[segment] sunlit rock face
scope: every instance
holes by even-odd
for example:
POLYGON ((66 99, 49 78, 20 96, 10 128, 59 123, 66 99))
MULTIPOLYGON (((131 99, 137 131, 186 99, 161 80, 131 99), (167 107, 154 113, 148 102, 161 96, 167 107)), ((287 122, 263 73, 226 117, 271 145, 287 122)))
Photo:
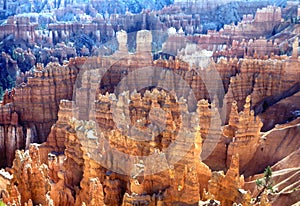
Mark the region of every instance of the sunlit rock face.
POLYGON ((46 165, 40 162, 39 151, 37 144, 32 144, 27 152, 17 150, 16 155, 11 172, 13 176, 9 183, 7 187, 8 191, 7 192, 11 197, 7 199, 5 203, 9 204, 15 201, 17 205, 23 205, 26 203, 31 202, 34 204, 50 205, 50 199, 47 193, 50 189, 50 184, 48 174, 48 169, 46 165))
POLYGON ((205 1, 175 1, 174 5, 162 7, 168 1, 156 1, 156 6, 149 1, 141 7, 131 1, 125 3, 130 5, 127 10, 123 1, 110 2, 95 0, 88 4, 84 1, 15 2, 7 0, 0 3, 0 16, 6 18, 15 7, 17 15, 8 17, 0 26, 0 74, 3 96, 0 108, 0 167, 5 167, 0 172, 0 202, 9 205, 95 205, 125 206, 144 205, 295 205, 299 204, 299 95, 300 66, 299 62, 299 24, 298 3, 280 2, 271 5, 266 1, 257 2, 205 1), (272 170, 272 190, 259 188, 256 180, 264 177, 263 171, 270 165, 272 170))
POLYGON ((53 63, 44 67, 40 65, 36 66, 33 76, 28 77, 27 82, 16 87, 12 92, 5 94, 3 104, 6 104, 1 107, 2 120, 1 118, 2 130, 2 143, 0 144, 5 152, 3 153, 2 166, 7 165, 11 166, 15 149, 28 149, 30 143, 40 143, 45 142, 50 131, 51 126, 57 120, 58 106, 61 99, 72 99, 73 87, 78 72, 78 68, 80 64, 75 66, 71 63, 68 67, 53 63))

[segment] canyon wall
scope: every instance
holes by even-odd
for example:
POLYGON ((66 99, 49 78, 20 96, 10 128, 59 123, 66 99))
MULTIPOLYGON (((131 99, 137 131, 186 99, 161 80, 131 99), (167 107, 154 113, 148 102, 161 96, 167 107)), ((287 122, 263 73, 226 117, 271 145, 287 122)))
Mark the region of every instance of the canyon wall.
POLYGON ((39 143, 45 142, 50 131, 51 126, 57 121, 58 106, 61 99, 71 99, 73 94, 73 88, 78 70, 78 65, 75 64, 75 59, 73 66, 71 62, 68 67, 53 63, 44 68, 42 65, 37 65, 33 78, 29 76, 27 84, 23 83, 19 87, 15 88, 10 96, 6 98, 6 104, 1 106, 1 131, 1 144, 0 144, 4 151, 1 166, 9 165, 11 166, 15 149, 21 149, 28 148, 29 144, 34 142, 39 143))
POLYGON ((127 40, 127 33, 123 31, 116 34, 118 42, 119 50, 110 56, 71 59, 67 64, 50 63, 45 67, 37 65, 32 76, 27 78, 27 82, 6 93, 1 109, 0 130, 0 146, 5 152, 3 165, 10 165, 16 149, 29 148, 29 152, 17 151, 14 163, 10 172, 14 176, 1 181, 8 185, 5 194, 5 202, 18 201, 24 203, 47 205, 51 199, 56 204, 79 205, 83 202, 87 205, 133 205, 146 203, 150 205, 192 204, 197 204, 200 200, 216 199, 225 205, 231 205, 235 202, 242 203, 249 201, 249 193, 241 192, 244 187, 244 181, 240 174, 250 176, 260 172, 265 166, 274 164, 294 152, 299 145, 297 139, 298 123, 283 127, 278 126, 266 133, 261 133, 261 129, 269 130, 279 123, 291 120, 289 116, 276 118, 263 129, 263 121, 268 122, 268 109, 277 104, 286 105, 293 102, 291 110, 298 107, 298 102, 289 99, 297 99, 299 87, 299 75, 298 39, 294 40, 292 56, 279 56, 261 57, 268 49, 257 56, 241 58, 220 58, 217 63, 204 51, 186 44, 178 52, 178 56, 153 61, 151 44, 153 37, 150 31, 137 32, 135 53, 128 53, 127 40), (39 148, 31 142, 44 142, 39 148), (212 173, 212 170, 223 170, 228 172, 212 173), (111 147, 124 155, 118 156, 111 147), (198 56, 208 55, 200 61, 198 56), (214 150, 205 154, 212 146, 214 150), (149 164, 157 161, 157 165, 149 164))
MULTIPOLYGON (((136 54, 128 54, 126 35, 119 35, 120 49, 111 58, 101 57, 90 58, 86 63, 84 58, 80 59, 70 60, 69 64, 61 66, 55 63, 50 64, 44 68, 38 64, 32 77, 29 76, 27 84, 22 84, 15 89, 12 94, 5 96, 5 103, 11 102, 12 113, 16 112, 18 116, 18 123, 24 128, 18 130, 18 137, 21 147, 25 148, 27 133, 32 136, 26 141, 44 142, 50 131, 50 127, 57 120, 58 106, 61 99, 72 99, 73 93, 73 86, 79 70, 82 66, 96 68, 100 66, 105 69, 96 75, 102 78, 99 86, 95 85, 99 79, 94 78, 95 92, 95 97, 81 96, 88 94, 83 91, 92 89, 88 75, 84 87, 75 98, 81 109, 79 112, 90 115, 88 111, 94 108, 83 107, 88 104, 84 100, 92 101, 99 93, 114 92, 120 93, 125 88, 131 90, 142 85, 130 83, 136 80, 136 75, 145 75, 141 79, 149 81, 149 75, 158 78, 149 82, 151 86, 164 86, 171 90, 176 91, 176 87, 169 82, 161 83, 157 82, 163 76, 170 79, 183 78, 194 92, 195 100, 206 99, 212 101, 215 94, 219 98, 218 102, 226 111, 226 122, 228 121, 231 104, 236 99, 238 111, 241 111, 246 97, 251 94, 252 106, 256 114, 262 114, 270 107, 281 99, 294 94, 297 90, 297 85, 299 61, 295 52, 292 58, 275 56, 269 60, 251 58, 222 60, 217 63, 212 62, 207 56, 208 63, 203 61, 200 66, 208 66, 214 69, 209 72, 198 69, 196 65, 191 67, 188 63, 178 58, 166 60, 158 59, 152 63, 151 44, 142 45, 145 41, 152 42, 152 37, 145 34, 137 39, 138 45, 136 54), (210 75, 215 82, 219 77, 224 85, 212 85, 200 76, 210 75), (137 68, 145 68, 149 66, 154 67, 156 70, 139 73, 137 68), (222 91, 227 92, 222 102, 223 95, 219 87, 224 87, 222 91), (214 96, 206 88, 213 88, 214 96), (34 85, 43 85, 38 88, 34 85), (37 111, 39 116, 34 115, 37 111), (213 75, 217 71, 217 76, 213 75)), ((187 62, 193 62, 193 54, 188 53, 192 51, 188 46, 180 52, 187 62)), ((278 123, 283 123, 286 119, 278 117, 272 124, 268 123, 263 129, 269 129, 278 123)), ((63 139, 55 147, 59 152, 63 152, 63 139)), ((180 92, 176 94, 180 97, 189 98, 189 92, 180 92)), ((189 107, 195 109, 195 104, 190 104, 189 107)), ((56 132, 52 132, 54 142, 55 136, 56 132)), ((7 126, 11 123, 2 123, 7 126)), ((8 156, 12 157, 13 151, 8 156)), ((261 119, 266 122, 266 118, 261 119)), ((63 134, 57 136, 63 137, 63 134)))

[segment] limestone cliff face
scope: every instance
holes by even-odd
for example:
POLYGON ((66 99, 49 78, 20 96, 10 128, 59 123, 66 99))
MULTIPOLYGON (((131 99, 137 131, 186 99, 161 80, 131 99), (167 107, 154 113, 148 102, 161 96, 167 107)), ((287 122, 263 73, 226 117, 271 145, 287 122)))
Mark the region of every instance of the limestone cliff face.
POLYGON ((74 84, 78 70, 76 67, 71 67, 61 66, 57 64, 53 63, 44 68, 38 65, 35 71, 34 77, 28 79, 27 85, 16 88, 13 103, 15 107, 17 112, 20 113, 20 119, 26 126, 26 122, 36 127, 38 135, 37 139, 33 140, 36 142, 41 142, 45 141, 48 134, 51 126, 57 119, 58 106, 61 99, 70 99, 72 96, 72 88, 74 84), (36 113, 41 115, 35 115, 36 113))
MULTIPOLYGON (((19 125, 18 116, 18 115, 10 103, 6 105, 0 107, 0 112, 1 110, 2 115, 0 118, 1 125, 0 128, 0 145, 1 151, 2 151, 0 155, 1 159, 0 164, 1 166, 6 165, 12 166, 12 162, 14 158, 14 156, 15 150, 19 149, 25 146, 26 142, 26 139, 24 138, 23 131, 23 127, 19 125)), ((27 146, 29 146, 28 143, 27 146)))
MULTIPOLYGON (((247 96, 251 94, 252 102, 252 107, 257 115, 258 114, 262 113, 269 107, 276 103, 280 100, 289 96, 297 92, 299 75, 299 71, 294 68, 299 68, 299 60, 287 59, 278 60, 280 59, 269 60, 247 59, 240 60, 239 74, 235 76, 231 77, 228 91, 225 96, 227 107, 235 100, 237 100, 238 110, 241 110, 243 105, 243 101, 247 96)), ((274 121, 272 125, 273 127, 278 122, 274 121)), ((268 130, 271 126, 270 123, 268 123, 268 130)), ((225 111, 229 112, 230 108, 225 111)))
MULTIPOLYGON (((273 175, 272 173, 273 187, 276 192, 268 197, 272 205, 290 204, 291 205, 295 204, 299 204, 299 190, 296 188, 299 188, 299 149, 295 149, 294 152, 289 153, 286 157, 282 159, 273 166, 272 167, 273 175)), ((245 188, 251 191, 256 196, 258 192, 255 182, 256 179, 264 177, 262 173, 254 176, 247 179, 245 184, 245 188)))
MULTIPOLYGON (((215 61, 220 60, 219 57, 225 57, 228 59, 235 57, 239 58, 248 57, 253 57, 258 58, 256 57, 266 58, 271 57, 275 55, 280 55, 280 48, 282 51, 286 51, 285 47, 279 45, 279 38, 274 42, 262 37, 260 39, 246 38, 245 40, 245 36, 241 37, 233 37, 230 35, 226 34, 222 31, 209 31, 206 35, 203 34, 195 36, 188 36, 180 35, 178 31, 177 36, 177 47, 185 42, 196 42, 198 47, 204 50, 212 51, 215 61)), ((171 44, 170 42, 168 51, 170 51, 171 44)))
MULTIPOLYGON (((299 87, 298 83, 299 75, 299 71, 295 68, 299 68, 299 60, 295 58, 274 56, 270 59, 260 58, 246 58, 242 59, 232 58, 228 60, 222 59, 215 64, 209 65, 217 70, 223 83, 222 87, 223 87, 226 94, 223 101, 223 111, 226 111, 226 123, 228 122, 229 114, 232 102, 237 101, 238 112, 243 109, 244 102, 247 96, 251 94, 252 104, 251 109, 253 109, 255 114, 260 116, 265 124, 263 131, 273 128, 277 123, 283 123, 289 119, 294 118, 291 109, 289 117, 274 117, 272 121, 268 121, 264 114, 267 109, 281 100, 293 95, 298 91, 299 87)), ((201 78, 203 75, 199 69, 190 67, 179 59, 175 59, 170 58, 169 60, 156 60, 154 64, 165 68, 169 68, 183 77, 193 89, 197 100, 204 98, 209 99, 211 98, 206 88, 213 88, 217 85, 211 85, 204 81, 205 79, 201 78)), ((182 56, 188 59, 189 54, 183 49, 182 56)), ((197 52, 193 52, 192 48, 188 48, 190 52, 196 56, 197 52)), ((298 104, 294 101, 293 108, 297 108, 298 104)), ((215 75, 216 79, 212 79, 212 82, 217 81, 217 76, 215 75)), ((269 111, 268 115, 273 115, 269 111)))
POLYGON ((279 25, 281 21, 281 7, 269 6, 261 9, 258 9, 256 13, 254 18, 252 18, 249 22, 249 19, 245 21, 239 22, 237 26, 233 25, 225 25, 224 28, 224 34, 227 34, 233 36, 246 36, 251 38, 256 37, 257 37, 268 34, 270 35, 275 27, 279 25))
MULTIPOLYGON (((91 195, 93 188, 98 188, 100 192, 100 199, 97 201, 102 201, 107 205, 120 205, 123 201, 123 205, 133 205, 143 202, 147 202, 151 205, 157 202, 169 204, 173 202, 179 202, 189 204, 197 203, 205 188, 207 189, 207 183, 210 177, 211 173, 208 167, 204 164, 200 162, 200 157, 202 141, 200 133, 199 126, 194 125, 195 140, 187 138, 192 135, 188 133, 180 138, 186 137, 186 139, 176 143, 178 149, 172 153, 167 148, 176 138, 171 132, 175 127, 177 117, 176 107, 168 105, 173 101, 168 100, 168 95, 163 92, 159 92, 155 90, 152 92, 146 91, 143 98, 139 93, 134 93, 129 96, 123 93, 119 95, 117 103, 117 109, 122 111, 126 107, 125 103, 131 100, 130 112, 134 115, 132 117, 133 124, 139 129, 143 128, 142 122, 135 121, 135 114, 141 118, 139 111, 147 111, 148 101, 152 101, 152 105, 156 104, 164 109, 173 108, 175 110, 170 113, 165 113, 167 116, 172 114, 176 115, 167 117, 166 131, 162 132, 162 135, 146 141, 136 140, 132 139, 127 132, 120 132, 117 128, 112 130, 103 129, 102 133, 107 135, 103 137, 92 136, 100 133, 96 130, 95 123, 91 121, 72 120, 71 126, 68 130, 66 145, 66 153, 67 158, 64 164, 65 168, 73 168, 71 174, 66 170, 65 177, 67 183, 74 185, 78 185, 81 176, 80 186, 81 190, 76 197, 76 205, 84 202, 90 206, 94 200, 91 195), (166 167, 166 156, 172 163, 172 158, 176 158, 177 152, 184 154, 182 158, 167 170, 162 168, 162 172, 155 172, 162 166, 166 167), (150 160, 144 159, 139 160, 132 159, 133 155, 144 156, 146 157, 152 154, 162 162, 158 165, 150 160), (101 138, 106 138, 110 146, 125 154, 130 155, 128 159, 124 157, 116 155, 101 138), (183 146, 189 142, 191 144, 191 148, 187 150, 183 146), (132 174, 131 176, 125 175, 128 171, 132 174), (161 105, 158 104, 156 98, 158 98, 161 105), (83 170, 83 176, 79 173, 83 170), (126 170, 122 167, 126 165, 126 170), (147 193, 149 196, 142 195, 147 193)), ((104 103, 109 101, 105 97, 101 97, 99 104, 104 103)), ((158 119, 150 119, 155 123, 161 121, 158 119)), ((159 118, 159 116, 154 116, 151 118, 159 118)), ((184 106, 178 108, 184 109, 184 106)), ((193 121, 192 117, 189 121, 193 121)), ((146 119, 142 121, 150 121, 146 119)), ((123 128, 120 124, 119 128, 123 128)))
POLYGON ((273 179, 275 183, 274 188, 276 188, 279 192, 280 193, 274 196, 276 197, 273 197, 274 201, 273 205, 288 204, 299 204, 299 200, 298 198, 300 193, 298 189, 300 185, 299 178, 299 149, 289 155, 285 158, 280 161, 273 166, 272 169, 274 172, 274 177, 273 179))
POLYGON ((13 166, 11 170, 13 177, 10 181, 10 185, 8 188, 12 189, 16 186, 20 195, 20 200, 19 204, 23 205, 29 201, 32 201, 33 205, 37 204, 48 205, 50 204, 50 200, 47 194, 50 189, 50 184, 48 174, 47 165, 41 164, 39 154, 38 146, 34 144, 29 146, 29 151, 23 152, 25 151, 16 151, 16 157, 13 166))
POLYGON ((231 159, 231 164, 225 176, 223 172, 214 172, 210 181, 209 182, 207 197, 214 198, 221 201, 221 205, 228 206, 233 204, 234 202, 244 204, 250 204, 251 194, 241 189, 244 187, 244 177, 239 175, 239 155, 234 155, 231 159))
MULTIPOLYGON (((63 135, 66 142, 64 142, 66 159, 62 166, 64 171, 56 181, 59 189, 63 183, 69 187, 74 195, 76 206, 83 202, 89 205, 96 201, 103 202, 108 205, 131 205, 143 202, 151 204, 180 202, 188 204, 194 204, 201 198, 205 198, 204 190, 209 190, 208 181, 211 177, 211 173, 208 167, 199 161, 200 152, 211 145, 216 145, 215 149, 205 161, 214 170, 230 168, 225 178, 221 175, 213 176, 212 181, 219 178, 224 179, 224 184, 211 186, 213 192, 222 191, 217 199, 226 204, 237 202, 248 201, 249 195, 229 191, 233 188, 243 188, 243 181, 239 179, 239 173, 246 173, 258 147, 262 123, 259 118, 255 117, 250 105, 250 97, 247 97, 243 112, 239 112, 238 107, 243 98, 233 103, 229 115, 228 125, 221 130, 222 122, 217 107, 219 102, 215 100, 211 104, 204 100, 199 101, 194 104, 184 106, 184 101, 180 100, 177 105, 175 101, 178 97, 163 90, 142 90, 140 94, 132 89, 140 86, 134 81, 136 76, 126 78, 127 72, 134 73, 136 66, 122 72, 122 66, 127 65, 129 60, 140 66, 154 65, 166 68, 159 76, 165 75, 169 77, 174 72, 191 81, 190 85, 197 85, 195 78, 190 78, 190 74, 196 73, 184 62, 177 59, 163 60, 157 60, 152 64, 149 60, 148 50, 137 49, 137 54, 127 56, 118 60, 123 55, 127 53, 125 35, 119 33, 118 37, 121 43, 119 47, 120 51, 114 55, 112 59, 98 58, 91 59, 86 65, 114 65, 104 74, 98 91, 98 79, 93 77, 95 71, 84 73, 81 86, 82 91, 91 91, 95 93, 77 93, 74 102, 62 101, 60 105, 59 119, 48 140, 43 146, 56 150, 62 150, 63 135), (107 143, 112 146, 123 153, 129 155, 147 156, 154 153, 163 156, 170 144, 174 141, 178 126, 181 122, 178 117, 182 114, 182 109, 194 111, 199 121, 199 128, 195 131, 202 140, 196 140, 201 143, 204 139, 203 149, 200 143, 189 152, 172 167, 157 174, 147 175, 148 172, 156 168, 148 168, 146 162, 117 157, 107 148, 107 143), (149 142, 136 141, 128 136, 138 129, 144 131, 145 139, 148 132, 155 132, 165 124, 161 115, 165 115, 167 130, 157 137, 150 136, 149 142), (72 116, 81 119, 93 119, 95 122, 74 120, 68 121, 72 116), (153 121, 159 124, 151 126, 156 129, 148 131, 146 125, 153 121), (133 172, 131 177, 119 175, 127 170, 133 172), (96 136, 102 134, 106 142, 96 140, 96 136), (122 168, 122 164, 129 165, 133 163, 134 167, 122 168), (118 84, 122 84, 121 88, 130 90, 126 92, 119 89, 118 84), (95 130, 95 123, 101 130, 101 134, 95 130), (114 168, 118 173, 111 172, 106 168, 114 168), (136 60, 140 58, 146 60, 140 64, 136 60), (118 130, 126 128, 129 123, 129 129, 122 132, 118 130), (99 197, 94 198, 95 191, 98 191, 99 197), (230 161, 235 163, 232 170, 230 166, 230 161), (104 92, 116 92, 116 94, 110 94, 104 92), (126 115, 130 115, 130 119, 125 119, 126 115), (235 158, 234 154, 239 154, 239 158, 235 158), (89 105, 89 100, 95 103, 89 105), (125 81, 119 82, 124 77, 125 81), (233 195, 226 198, 227 194, 233 195), (115 113, 120 114, 116 118, 115 113), (156 112, 161 108, 161 112, 156 112), (72 172, 67 168, 72 168, 72 172), (155 109, 154 113, 150 110, 155 109)), ((224 72, 221 76, 224 84, 230 88, 233 84, 229 79, 227 72, 233 75, 244 67, 236 58, 216 64, 217 69, 224 72)), ((66 196, 55 201, 65 201, 70 191, 64 191, 60 189, 66 196)), ((166 82, 162 85, 172 87, 172 81, 166 82)), ((178 148, 178 152, 184 152, 184 148, 178 148)), ((254 69, 248 72, 256 73, 258 71, 254 69)), ((145 32, 143 38, 149 38, 145 32)), ((143 74, 140 78, 147 79, 143 74)), ((156 81, 154 85, 160 85, 156 81)), ((164 165, 163 158, 161 164, 164 165)))
POLYGON ((263 130, 268 130, 273 127, 275 121, 278 124, 282 124, 286 123, 286 119, 292 120, 296 119, 298 115, 298 111, 300 110, 300 103, 299 105, 300 99, 300 92, 298 92, 293 95, 289 97, 283 99, 279 101, 275 104, 270 107, 263 113, 259 115, 262 120, 264 123, 263 130))
POLYGON ((65 139, 69 125, 68 124, 71 118, 75 115, 76 115, 76 112, 73 107, 74 102, 66 100, 61 100, 60 105, 59 103, 58 119, 54 125, 52 125, 51 130, 48 136, 47 141, 40 146, 41 159, 43 163, 46 163, 48 158, 48 153, 50 153, 54 151, 59 154, 63 154, 66 147, 65 146, 65 139))
POLYGON ((1 160, 6 161, 1 163, 1 165, 7 165, 11 166, 15 149, 21 149, 28 148, 29 144, 34 142, 38 142, 40 143, 46 141, 52 125, 57 120, 58 106, 61 99, 71 99, 73 94, 73 88, 80 63, 75 59, 73 64, 71 60, 70 66, 63 66, 53 63, 44 68, 40 65, 37 65, 33 78, 29 76, 27 84, 22 84, 13 90, 9 97, 6 98, 6 103, 10 103, 0 107, 1 118, 0 123, 1 123, 0 146, 5 151, 1 160))
POLYGON ((232 142, 230 142, 228 146, 227 157, 227 165, 229 165, 230 157, 231 156, 237 153, 240 157, 240 161, 239 168, 242 174, 243 173, 248 170, 249 162, 253 157, 258 145, 260 136, 260 131, 263 124, 259 117, 254 117, 254 111, 250 111, 250 96, 246 97, 246 102, 244 106, 244 110, 237 115, 237 108, 234 102, 233 104, 230 116, 229 125, 225 127, 224 133, 228 133, 228 138, 232 138, 232 142))
POLYGON ((72 192, 69 188, 65 186, 64 178, 64 174, 60 173, 59 174, 59 181, 56 183, 51 185, 51 189, 50 194, 51 200, 53 201, 53 205, 60 205, 73 206, 74 204, 74 198, 72 192))
MULTIPOLYGON (((237 104, 234 100, 229 116, 229 123, 220 130, 221 126, 220 119, 216 118, 217 117, 217 113, 211 116, 212 120, 210 121, 214 120, 214 123, 211 122, 212 126, 208 127, 211 136, 209 139, 210 142, 214 142, 215 147, 211 154, 204 161, 208 166, 214 170, 225 170, 230 167, 231 157, 236 154, 239 154, 239 170, 241 174, 248 170, 249 165, 256 151, 259 144, 260 136, 260 131, 263 124, 258 116, 255 116, 253 110, 250 110, 250 96, 247 96, 243 111, 239 112, 238 113, 237 104)), ((207 119, 205 124, 210 123, 207 119)), ((201 122, 201 115, 200 120, 201 122)))
MULTIPOLYGON (((128 54, 126 31, 117 33, 119 44, 119 51, 110 56, 71 59, 69 63, 63 66, 53 63, 44 68, 38 65, 33 76, 6 98, 6 104, 1 107, 3 129, 1 142, 7 149, 15 150, 19 144, 23 147, 33 141, 45 141, 44 128, 48 128, 49 135, 47 141, 40 146, 38 150, 36 145, 31 145, 28 152, 17 152, 13 167, 11 180, 0 180, 0 184, 11 183, 2 195, 8 203, 14 200, 23 203, 48 205, 50 200, 56 205, 135 205, 139 204, 158 205, 197 205, 200 200, 216 199, 224 205, 231 205, 235 202, 245 204, 250 203, 250 194, 243 190, 244 181, 240 174, 251 175, 258 173, 266 166, 274 164, 296 150, 299 145, 297 139, 298 123, 278 127, 267 133, 261 133, 262 122, 255 112, 262 112, 259 108, 264 106, 264 102, 286 104, 279 100, 297 90, 299 60, 295 58, 282 57, 269 60, 247 58, 243 59, 232 58, 214 63, 209 57, 200 62, 194 57, 203 54, 187 44, 179 53, 180 57, 152 61, 151 48, 152 37, 150 31, 138 31, 136 53, 128 54), (220 84, 227 93, 223 102, 224 95, 219 91, 220 84), (222 114, 220 106, 228 107, 227 114, 222 114), (226 175, 222 172, 212 173, 212 170, 227 170, 226 175), (205 82, 203 77, 209 74, 213 76, 205 82), (187 86, 180 85, 178 79, 183 81, 187 86), (37 136, 30 136, 36 130, 37 136), (212 90, 216 96, 209 95, 212 90), (41 163, 47 163, 47 167, 41 163)), ((287 186, 282 187, 283 192, 280 198, 284 198, 284 191, 289 190, 287 186)), ((5 157, 13 158, 12 152, 6 152, 5 157)), ((297 177, 297 171, 291 173, 297 177)))
MULTIPOLYGON (((76 55, 83 56, 110 54, 117 49, 117 43, 114 38, 119 30, 134 32, 145 29, 162 32, 164 36, 168 28, 173 27, 181 37, 181 42, 186 40, 198 43, 202 49, 208 49, 214 52, 216 58, 221 56, 232 57, 242 57, 246 54, 250 56, 255 55, 262 56, 266 55, 270 56, 279 54, 279 52, 288 53, 290 48, 287 42, 282 43, 282 37, 275 36, 272 40, 256 39, 276 31, 278 25, 285 27, 281 20, 281 9, 276 7, 268 7, 255 11, 256 9, 266 5, 267 1, 246 3, 239 3, 230 5, 228 10, 240 8, 233 13, 225 12, 225 17, 216 11, 217 16, 209 14, 201 19, 199 13, 205 12, 206 7, 219 5, 221 3, 205 5, 201 2, 195 5, 195 2, 184 2, 190 5, 182 8, 175 6, 171 6, 158 11, 145 10, 137 14, 113 14, 97 15, 96 9, 91 5, 95 3, 99 8, 104 8, 107 3, 100 1, 93 1, 88 7, 81 4, 74 6, 70 1, 60 1, 66 6, 52 11, 53 17, 44 13, 32 13, 24 15, 17 15, 9 17, 5 23, 0 26, 0 39, 4 44, 0 47, 4 50, 2 66, 11 70, 18 69, 25 73, 36 63, 63 62, 76 55), (208 27, 216 21, 225 21, 230 18, 229 22, 235 22, 240 20, 238 16, 242 17, 242 14, 247 14, 238 25, 227 25, 218 32, 205 29, 207 35, 202 35, 203 23, 208 27), (112 44, 107 53, 101 44, 109 40, 112 44), (190 14, 188 7, 192 7, 194 14, 190 14), (73 19, 76 15, 77 21, 73 23, 73 19), (3 59, 9 59, 8 64, 3 59), (251 13, 256 13, 254 18, 251 13), (203 7, 199 11, 198 6, 203 7), (68 24, 63 20, 69 20, 68 24), (191 35, 186 38, 185 34, 191 35)), ((20 9, 16 9, 18 2, 8 1, 12 5, 8 9, 13 13, 25 9, 39 11, 55 8, 54 2, 29 2, 20 9)), ((157 37, 153 51, 160 51, 160 44, 163 37, 157 37)), ((131 37, 128 42, 131 46, 137 44, 131 37)), ((216 31, 223 27, 224 22, 215 26, 216 31)), ((286 31, 286 35, 292 36, 294 32, 286 31)), ((12 84, 3 88, 11 88, 12 84)), ((219 11, 226 10, 219 7, 219 11)), ((21 5, 26 4, 21 1, 21 5)), ((110 6, 115 5, 111 2, 110 6)))
POLYGON ((284 158, 298 149, 299 145, 300 145, 299 140, 299 118, 288 124, 281 125, 276 127, 270 131, 262 135, 258 145, 257 144, 257 149, 251 161, 245 174, 254 174, 260 172, 269 165, 272 165, 284 158))
MULTIPOLYGON (((103 187, 104 187, 103 183, 105 178, 105 168, 102 168, 100 164, 92 159, 85 155, 84 158, 84 168, 83 177, 80 183, 80 186, 81 190, 77 193, 76 197, 76 201, 75 205, 80 205, 84 202, 87 205, 95 205, 93 206, 100 205, 104 205, 104 192, 103 187)), ((106 205, 108 202, 109 197, 108 199, 106 196, 106 205)), ((117 199, 113 201, 118 201, 118 199, 117 199)), ((107 196, 109 195, 108 193, 107 196)))
MULTIPOLYGON (((46 161, 48 168, 48 173, 51 180, 51 189, 49 193, 51 199, 54 205, 64 205, 73 206, 75 203, 75 196, 76 192, 80 192, 77 189, 79 185, 80 181, 82 177, 82 164, 83 166, 82 152, 80 149, 80 144, 75 140, 74 135, 72 137, 72 131, 70 131, 70 126, 65 125, 63 134, 65 135, 65 139, 64 143, 65 147, 63 155, 62 153, 54 152, 54 149, 60 149, 57 147, 50 147, 47 143, 40 146, 40 150, 43 157, 43 161, 46 161), (44 159, 48 157, 47 161, 44 159)), ((52 128, 52 132, 57 130, 57 126, 52 128)))
POLYGON ((0 172, 0 186, 1 190, 0 197, 4 203, 13 202, 17 202, 15 203, 20 204, 20 194, 18 191, 16 186, 11 186, 10 183, 11 179, 13 178, 11 174, 3 169, 1 169, 0 172))
POLYGON ((34 37, 34 33, 35 29, 37 26, 37 24, 34 24, 30 23, 30 20, 28 16, 21 16, 15 17, 13 16, 8 19, 7 24, 4 25, 6 26, 2 26, 3 30, 2 28, 0 34, 0 39, 2 39, 12 34, 18 39, 23 39, 23 40, 28 42, 31 44, 33 44, 35 40, 34 37))

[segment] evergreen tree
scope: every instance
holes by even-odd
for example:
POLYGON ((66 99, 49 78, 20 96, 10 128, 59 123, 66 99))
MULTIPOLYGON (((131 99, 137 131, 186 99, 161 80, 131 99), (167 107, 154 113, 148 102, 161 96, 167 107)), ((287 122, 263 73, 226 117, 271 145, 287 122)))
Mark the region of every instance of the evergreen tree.
POLYGON ((272 179, 272 171, 270 166, 269 166, 265 169, 264 173, 264 177, 256 180, 256 185, 257 187, 259 192, 257 196, 256 195, 255 203, 259 202, 261 195, 266 191, 274 192, 273 191, 273 185, 274 183, 272 179))

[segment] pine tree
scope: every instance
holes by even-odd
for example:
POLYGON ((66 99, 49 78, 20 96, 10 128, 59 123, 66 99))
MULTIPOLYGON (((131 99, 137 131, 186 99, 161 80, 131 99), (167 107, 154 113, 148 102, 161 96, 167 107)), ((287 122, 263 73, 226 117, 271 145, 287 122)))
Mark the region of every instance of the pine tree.
POLYGON ((273 191, 273 185, 274 183, 272 179, 272 171, 270 166, 269 166, 265 169, 264 173, 264 177, 256 180, 256 185, 258 189, 259 192, 257 196, 256 197, 255 203, 259 202, 259 200, 262 194, 266 191, 274 192, 273 191))

